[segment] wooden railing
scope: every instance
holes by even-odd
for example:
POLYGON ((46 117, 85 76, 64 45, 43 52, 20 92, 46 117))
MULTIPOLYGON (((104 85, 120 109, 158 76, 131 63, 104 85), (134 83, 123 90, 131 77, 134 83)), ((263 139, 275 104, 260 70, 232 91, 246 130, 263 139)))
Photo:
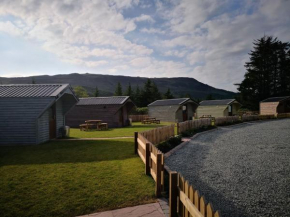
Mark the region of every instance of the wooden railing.
POLYGON ((290 118, 290 113, 279 113, 281 114, 277 114, 277 118, 290 118))
POLYGON ((177 134, 181 134, 181 133, 191 129, 196 129, 200 128, 204 126, 210 126, 212 123, 211 118, 202 118, 204 119, 200 119, 185 121, 186 122, 177 123, 177 134))
POLYGON ((259 115, 243 115, 242 114, 241 119, 243 122, 250 121, 260 120, 259 117, 259 115))
POLYGON ((132 122, 140 122, 145 119, 149 117, 149 115, 129 115, 129 118, 133 119, 132 120, 132 122))
POLYGON ((238 116, 228 116, 224 117, 219 117, 215 118, 215 124, 216 126, 221 125, 234 123, 240 121, 240 117, 238 116))
POLYGON ((190 185, 179 173, 175 172, 170 172, 169 200, 170 213, 170 217, 221 217, 219 211, 214 211, 213 207, 211 203, 207 203, 204 196, 200 196, 199 191, 190 185))
POLYGON ((162 152, 160 151, 149 141, 140 133, 136 132, 135 135, 135 153, 139 155, 145 165, 145 174, 147 175, 151 175, 154 180, 156 184, 155 191, 156 196, 159 197, 161 196, 161 193, 164 188, 164 156, 162 152))
POLYGON ((160 143, 161 142, 165 141, 174 136, 175 136, 175 132, 174 131, 175 126, 173 123, 172 125, 161 127, 156 128, 151 130, 141 132, 140 134, 143 136, 154 145, 156 145, 160 143))

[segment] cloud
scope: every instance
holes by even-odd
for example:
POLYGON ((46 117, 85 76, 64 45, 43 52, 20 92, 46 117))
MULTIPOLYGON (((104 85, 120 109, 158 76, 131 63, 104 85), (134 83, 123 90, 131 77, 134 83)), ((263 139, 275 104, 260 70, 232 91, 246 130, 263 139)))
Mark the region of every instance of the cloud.
POLYGON ((13 36, 20 36, 24 34, 23 31, 11 22, 9 21, 5 21, 7 22, 0 22, 0 32, 4 32, 9 34, 13 36))
MULTIPOLYGON (((252 47, 253 40, 261 37, 265 34, 277 37, 283 41, 290 41, 290 18, 289 14, 290 0, 260 0, 256 1, 246 0, 237 1, 221 0, 189 0, 167 1, 111 0, 106 1, 98 0, 85 0, 81 1, 73 0, 60 1, 56 0, 31 0, 27 1, 9 0, 2 0, 0 6, 0 31, 25 40, 41 47, 44 51, 55 55, 60 60, 85 71, 138 76, 161 77, 189 76, 213 86, 230 90, 237 90, 233 83, 239 83, 243 78, 245 70, 244 63, 249 59, 248 54, 252 47)), ((10 59, 11 65, 15 65, 14 60, 10 59)), ((16 70, 12 74, 18 74, 16 70)), ((40 71, 36 69, 32 71, 40 71)))

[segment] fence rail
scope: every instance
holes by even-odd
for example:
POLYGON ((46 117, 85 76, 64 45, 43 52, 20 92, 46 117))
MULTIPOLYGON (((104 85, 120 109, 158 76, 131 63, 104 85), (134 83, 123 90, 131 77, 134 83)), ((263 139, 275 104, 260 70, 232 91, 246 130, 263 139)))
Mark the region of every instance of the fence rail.
POLYGON ((155 191, 155 193, 157 197, 161 196, 161 193, 164 188, 164 157, 163 153, 159 151, 156 147, 141 134, 136 132, 135 135, 135 153, 139 153, 138 154, 144 163, 145 165, 145 174, 147 175, 151 175, 154 180, 156 184, 155 191))
POLYGON ((175 132, 174 131, 175 126, 173 123, 172 125, 161 127, 160 127, 150 130, 139 133, 143 136, 148 140, 154 145, 156 145, 160 143, 161 142, 165 141, 174 136, 175 136, 175 132))
POLYGON ((221 125, 234 123, 240 121, 240 117, 238 116, 228 116, 224 117, 219 117, 215 118, 215 124, 216 126, 221 125))
POLYGON ((279 113, 281 114, 277 114, 277 118, 290 118, 290 113, 279 113))
POLYGON ((199 191, 195 189, 177 172, 170 172, 170 180, 169 195, 170 217, 221 217, 219 211, 214 211, 213 207, 211 203, 207 203, 204 196, 200 196, 199 191))
POLYGON ((185 131, 192 129, 196 129, 200 128, 204 126, 210 126, 212 123, 210 118, 202 118, 204 119, 200 119, 185 121, 186 122, 177 123, 177 134, 180 134, 185 131))
POLYGON ((129 115, 129 118, 133 119, 132 120, 132 122, 140 122, 146 118, 150 117, 148 116, 150 115, 129 115))

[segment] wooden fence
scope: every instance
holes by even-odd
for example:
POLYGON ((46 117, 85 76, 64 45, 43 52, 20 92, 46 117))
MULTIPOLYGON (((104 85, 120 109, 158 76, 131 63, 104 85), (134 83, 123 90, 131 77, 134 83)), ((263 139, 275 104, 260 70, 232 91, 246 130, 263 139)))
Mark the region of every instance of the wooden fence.
POLYGON ((146 118, 150 117, 148 116, 150 115, 129 115, 129 118, 132 119, 132 122, 140 122, 146 118))
POLYGON ((145 174, 147 175, 151 175, 154 180, 156 184, 155 191, 156 196, 160 198, 162 192, 164 188, 164 156, 162 152, 161 152, 149 141, 140 133, 136 132, 135 135, 135 153, 139 155, 145 165, 145 174))
POLYGON ((275 115, 259 115, 259 119, 262 120, 271 119, 275 119, 276 118, 275 115))
POLYGON ((279 113, 281 114, 277 114, 277 118, 290 118, 290 113, 279 113))
POLYGON ((240 117, 238 116, 228 116, 224 117, 219 117, 215 118, 215 124, 216 126, 221 125, 234 123, 240 121, 240 117))
POLYGON ((175 126, 173 123, 172 125, 161 127, 160 127, 150 130, 139 133, 143 136, 154 145, 156 145, 160 143, 161 142, 165 141, 174 136, 175 136, 175 132, 174 131, 175 126))
POLYGON ((200 196, 199 191, 193 188, 179 173, 175 172, 170 172, 169 200, 170 213, 170 217, 221 217, 219 211, 214 211, 213 207, 211 203, 207 203, 204 196, 200 196))
POLYGON ((249 121, 261 120, 259 118, 259 115, 245 115, 241 116, 241 120, 244 122, 249 121))
POLYGON ((201 118, 203 119, 198 119, 186 121, 185 122, 177 123, 177 134, 181 134, 181 133, 191 129, 196 129, 200 128, 204 126, 210 126, 212 123, 212 119, 208 118, 201 118))

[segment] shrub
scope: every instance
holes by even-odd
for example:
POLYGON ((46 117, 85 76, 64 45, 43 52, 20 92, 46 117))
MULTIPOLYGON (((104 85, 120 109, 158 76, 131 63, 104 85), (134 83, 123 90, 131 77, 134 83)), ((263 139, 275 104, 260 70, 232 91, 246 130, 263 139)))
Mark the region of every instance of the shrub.
POLYGON ((156 147, 161 151, 164 153, 165 153, 169 151, 180 144, 182 142, 182 138, 179 134, 179 136, 172 137, 166 141, 163 142, 158 144, 156 147))
POLYGON ((144 115, 148 114, 148 108, 146 107, 138 107, 134 109, 133 109, 131 113, 133 115, 144 115))

